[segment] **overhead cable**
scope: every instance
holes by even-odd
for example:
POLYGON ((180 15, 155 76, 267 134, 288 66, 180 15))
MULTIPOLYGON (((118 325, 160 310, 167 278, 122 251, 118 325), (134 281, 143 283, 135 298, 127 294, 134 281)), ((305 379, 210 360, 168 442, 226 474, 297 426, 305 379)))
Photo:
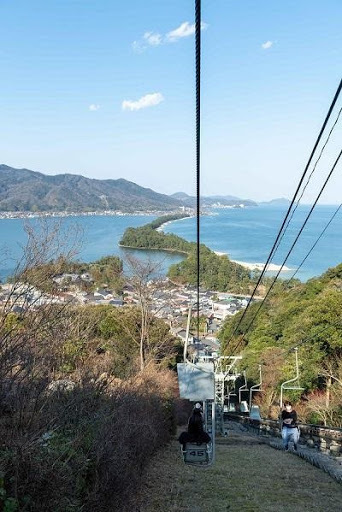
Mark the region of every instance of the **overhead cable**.
MULTIPOLYGON (((316 240, 299 265, 294 273, 291 277, 288 282, 291 282, 294 278, 312 252, 320 240, 323 236, 334 219, 342 207, 342 202, 334 212, 316 240)), ((297 342, 295 346, 299 346, 305 342, 313 338, 311 337, 304 340, 298 344, 297 342)), ((243 340, 240 340, 236 346, 234 350, 235 352, 240 346, 243 340)), ((342 322, 332 325, 335 326, 342 326, 342 322)), ((323 332, 331 326, 327 326, 321 331, 323 332)), ((249 331, 249 325, 245 332, 245 334, 249 331)), ((251 326, 254 321, 255 316, 250 324, 251 326)), ((290 351, 293 349, 289 349, 289 353, 290 351)), ((315 336, 319 334, 318 332, 315 336)))
POLYGON ((311 215, 326 186, 336 167, 339 161, 342 154, 342 150, 341 150, 332 167, 319 193, 298 233, 287 254, 284 260, 272 282, 272 283, 260 305, 248 326, 245 332, 245 334, 248 332, 255 319, 259 313, 264 304, 273 288, 275 283, 279 276, 289 257, 293 250, 311 215))
POLYGON ((340 210, 342 206, 342 203, 341 203, 330 218, 328 222, 318 237, 315 242, 307 253, 306 255, 301 262, 294 273, 289 280, 290 281, 295 278, 296 275, 303 265, 314 249, 336 216, 337 214, 340 210))
POLYGON ((195 5, 195 24, 196 50, 196 206, 197 210, 196 214, 197 236, 197 314, 197 339, 199 339, 200 319, 200 301, 199 297, 200 291, 200 162, 201 126, 201 0, 196 0, 195 5))
POLYGON ((253 299, 271 260, 274 254, 279 240, 286 225, 287 221, 300 189, 308 170, 326 127, 341 91, 342 87, 342 79, 341 79, 331 104, 320 131, 314 145, 296 190, 276 238, 265 264, 246 307, 235 329, 228 342, 234 337, 247 313, 253 299))
POLYGON ((278 249, 288 228, 289 224, 290 224, 303 196, 311 180, 311 179, 315 172, 318 164, 327 145, 330 139, 331 135, 335 128, 339 120, 342 111, 341 107, 333 125, 330 131, 317 159, 302 191, 299 198, 297 199, 296 204, 287 223, 279 240, 275 249, 274 254, 278 249))

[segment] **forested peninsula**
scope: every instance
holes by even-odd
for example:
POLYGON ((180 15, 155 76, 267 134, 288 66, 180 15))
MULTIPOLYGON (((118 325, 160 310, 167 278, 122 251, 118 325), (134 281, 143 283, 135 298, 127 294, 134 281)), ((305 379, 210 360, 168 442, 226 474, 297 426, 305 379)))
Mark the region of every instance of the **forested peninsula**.
MULTIPOLYGON (((160 217, 152 222, 137 228, 127 228, 120 243, 120 246, 139 249, 172 251, 186 254, 186 258, 181 262, 170 266, 168 273, 168 277, 174 281, 180 283, 196 284, 197 278, 197 267, 196 246, 196 242, 189 242, 179 236, 169 233, 157 232, 157 228, 168 222, 181 219, 190 216, 183 214, 177 215, 169 215, 160 217)), ((203 244, 200 245, 200 279, 202 286, 208 289, 224 292, 228 291, 236 293, 249 293, 254 282, 253 275, 246 269, 240 265, 231 261, 227 256, 219 256, 203 244)))

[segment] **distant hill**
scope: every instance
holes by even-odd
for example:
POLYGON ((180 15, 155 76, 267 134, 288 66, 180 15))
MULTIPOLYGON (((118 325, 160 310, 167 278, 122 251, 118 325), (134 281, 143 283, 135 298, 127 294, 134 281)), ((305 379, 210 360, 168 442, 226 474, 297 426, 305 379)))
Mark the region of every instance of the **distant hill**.
POLYGON ((264 202, 257 203, 264 206, 270 205, 268 206, 289 206, 291 201, 285 198, 277 198, 266 202, 264 202))
MULTIPOLYGON (((244 204, 242 205, 246 206, 257 206, 257 203, 251 200, 238 198, 238 197, 228 195, 224 196, 218 195, 213 196, 201 196, 201 203, 202 207, 208 207, 217 205, 226 206, 231 206, 244 204)), ((196 196, 191 196, 183 192, 177 192, 169 197, 183 202, 187 206, 194 207, 196 204, 196 196)))
POLYGON ((142 187, 125 179, 107 180, 90 179, 79 175, 68 174, 48 175, 25 169, 17 169, 4 165, 0 165, 0 211, 82 211, 120 210, 126 212, 150 210, 169 211, 184 205, 183 202, 169 196, 157 193, 150 189, 142 187))

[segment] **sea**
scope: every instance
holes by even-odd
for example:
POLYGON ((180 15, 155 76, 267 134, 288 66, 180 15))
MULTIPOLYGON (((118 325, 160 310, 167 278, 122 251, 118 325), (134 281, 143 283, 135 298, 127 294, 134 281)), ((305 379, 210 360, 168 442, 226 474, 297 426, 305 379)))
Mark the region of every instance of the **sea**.
MULTIPOLYGON (((286 212, 286 207, 261 205, 257 207, 233 208, 227 209, 219 208, 211 210, 201 217, 201 242, 215 251, 228 254, 231 259, 251 263, 265 263, 286 212)), ((149 215, 130 216, 95 216, 66 217, 59 219, 63 230, 71 239, 76 230, 82 231, 82 242, 74 259, 90 262, 108 255, 117 255, 125 261, 128 253, 138 259, 150 260, 161 276, 165 275, 169 266, 182 260, 184 256, 168 252, 136 250, 120 248, 119 242, 126 228, 141 226, 157 218, 149 215)), ((342 209, 341 209, 299 271, 296 277, 303 281, 323 273, 329 268, 342 262, 342 209)), ((29 223, 33 227, 39 226, 39 219, 0 219, 0 278, 3 282, 11 275, 16 263, 22 256, 27 239, 25 224, 29 223)), ((318 205, 315 209, 286 263, 288 270, 281 273, 281 278, 291 278, 297 268, 316 241, 338 206, 318 205)), ((299 206, 291 221, 272 262, 277 265, 281 265, 309 211, 310 206, 299 206)), ((165 224, 162 228, 164 232, 176 234, 190 241, 196 241, 196 218, 186 218, 165 224)), ((126 264, 125 271, 129 274, 129 269, 126 264)))

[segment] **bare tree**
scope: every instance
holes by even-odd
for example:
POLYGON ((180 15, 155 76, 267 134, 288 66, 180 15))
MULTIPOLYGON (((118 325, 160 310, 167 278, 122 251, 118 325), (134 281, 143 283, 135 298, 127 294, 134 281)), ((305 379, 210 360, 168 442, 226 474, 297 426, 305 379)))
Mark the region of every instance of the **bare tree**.
POLYGON ((22 416, 24 410, 33 417, 38 400, 47 384, 48 376, 54 366, 54 352, 52 348, 60 338, 58 324, 59 320, 69 305, 68 301, 63 301, 58 298, 52 278, 67 261, 71 261, 78 252, 81 232, 77 227, 73 229, 71 236, 66 236, 60 223, 47 219, 41 219, 34 226, 30 223, 26 223, 27 243, 22 249, 22 255, 15 268, 9 283, 3 286, 3 300, 0 307, 0 398, 6 408, 9 401, 17 400, 22 416))
MULTIPOLYGON (((165 337, 161 339, 157 346, 151 347, 150 340, 150 334, 151 326, 154 320, 163 307, 163 304, 157 304, 158 298, 158 293, 165 293, 165 285, 161 277, 161 262, 154 263, 150 260, 144 261, 137 259, 127 252, 126 259, 129 269, 128 281, 132 286, 137 298, 137 305, 140 311, 140 317, 141 323, 139 337, 139 350, 140 366, 141 372, 145 368, 148 358, 151 362, 154 354, 162 349, 164 344, 168 341, 165 337)), ((169 298, 169 304, 171 304, 171 295, 169 298)))

